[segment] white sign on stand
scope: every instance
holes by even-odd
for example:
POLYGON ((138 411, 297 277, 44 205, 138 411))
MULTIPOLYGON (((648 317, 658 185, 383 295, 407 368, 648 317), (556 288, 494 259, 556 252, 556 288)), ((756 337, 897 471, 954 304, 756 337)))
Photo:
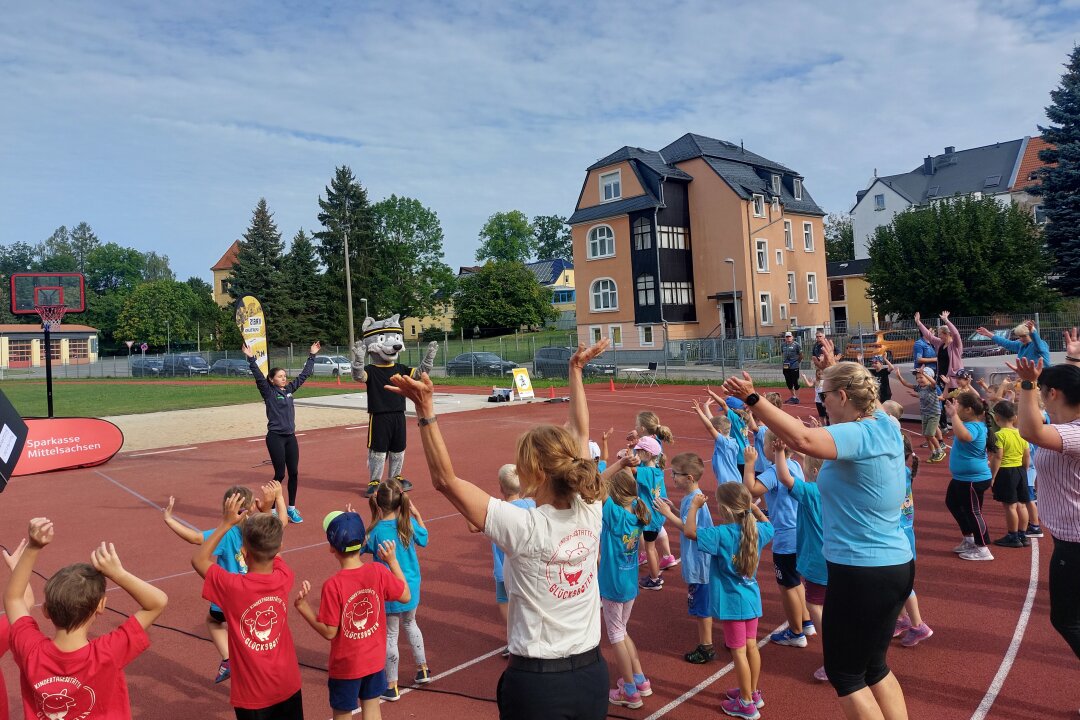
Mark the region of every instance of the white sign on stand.
POLYGON ((529 398, 535 398, 534 392, 529 374, 527 368, 513 368, 514 392, 513 397, 518 400, 529 398))

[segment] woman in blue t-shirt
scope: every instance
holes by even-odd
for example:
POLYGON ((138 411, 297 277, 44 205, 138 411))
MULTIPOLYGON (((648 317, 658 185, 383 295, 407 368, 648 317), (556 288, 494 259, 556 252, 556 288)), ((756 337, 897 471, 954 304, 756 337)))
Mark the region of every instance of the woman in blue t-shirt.
POLYGON ((963 392, 945 402, 945 411, 954 430, 955 441, 950 454, 949 467, 952 477, 946 493, 946 505, 952 514, 963 535, 962 541, 954 550, 962 560, 986 561, 995 559, 988 548, 989 534, 982 512, 984 494, 991 486, 993 474, 988 457, 988 452, 1000 462, 998 445, 985 402, 974 392, 963 392))
POLYGON ((832 424, 825 428, 806 427, 796 418, 760 399, 748 374, 725 381, 725 391, 744 400, 752 413, 793 451, 825 460, 818 477, 823 513, 823 553, 827 564, 828 586, 823 612, 823 649, 827 678, 836 690, 846 718, 906 718, 903 691, 885 661, 897 617, 914 584, 914 564, 910 548, 899 522, 905 490, 903 443, 899 426, 878 407, 876 383, 867 369, 856 363, 836 363, 831 341, 826 340, 822 396, 832 424))

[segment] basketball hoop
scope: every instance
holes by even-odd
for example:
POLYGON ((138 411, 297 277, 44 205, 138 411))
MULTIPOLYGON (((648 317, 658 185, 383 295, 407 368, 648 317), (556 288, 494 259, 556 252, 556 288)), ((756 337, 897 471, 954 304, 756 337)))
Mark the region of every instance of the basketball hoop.
POLYGON ((53 326, 59 326, 62 322, 64 316, 68 309, 66 305, 38 305, 34 307, 41 320, 43 328, 47 330, 53 326))

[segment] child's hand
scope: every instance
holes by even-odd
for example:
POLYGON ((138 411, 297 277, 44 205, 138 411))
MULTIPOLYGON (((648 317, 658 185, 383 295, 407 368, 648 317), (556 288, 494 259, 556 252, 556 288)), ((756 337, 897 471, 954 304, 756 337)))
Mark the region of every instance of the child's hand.
POLYGON ((5 548, 3 551, 3 558, 10 570, 13 571, 28 543, 27 539, 23 538, 13 553, 9 553, 5 548))
POLYGON ((347 502, 345 506, 345 512, 348 513, 352 513, 356 512, 351 504, 347 502))
POLYGON ((301 583, 300 589, 294 601, 294 606, 298 609, 307 604, 307 596, 311 589, 311 585, 309 581, 305 580, 301 583))
POLYGON ((758 454, 756 450, 752 445, 748 445, 744 450, 744 465, 750 465, 756 461, 758 454))
POLYGON ((626 438, 628 445, 636 444, 636 443, 639 438, 636 429, 627 433, 626 438))
POLYGON ((47 518, 33 518, 30 522, 28 534, 30 545, 36 548, 41 549, 52 541, 54 537, 54 529, 53 522, 47 518))
POLYGON ((635 454, 628 454, 620 458, 619 462, 621 462, 622 466, 631 468, 639 466, 641 461, 639 457, 635 454))
POLYGON ((223 521, 227 524, 235 526, 241 522, 246 512, 243 502, 243 497, 240 493, 235 493, 226 500, 223 512, 223 521))
POLYGON ((607 442, 609 438, 610 438, 614 431, 613 427, 611 428, 601 434, 602 441, 607 442))
POLYGON ((384 562, 388 565, 396 561, 396 543, 392 540, 387 540, 380 543, 377 549, 377 553, 378 559, 384 562))
POLYGON ((274 480, 272 480, 262 485, 263 501, 264 506, 269 507, 273 507, 277 497, 281 490, 281 482, 274 480))
POLYGON ((700 508, 705 505, 707 501, 707 496, 703 493, 698 493, 693 496, 691 500, 691 507, 695 510, 700 508))
POLYGON ((666 498, 661 497, 657 498, 654 498, 652 504, 654 509, 666 516, 671 516, 673 513, 673 506, 670 500, 666 498))
POLYGON ((786 450, 786 445, 780 438, 776 438, 772 444, 772 450, 774 454, 782 452, 786 450))
POLYGON ((169 496, 168 503, 163 509, 163 515, 165 520, 168 521, 173 518, 173 513, 175 502, 175 496, 169 496))
POLYGON ((94 550, 91 556, 91 562, 94 568, 110 579, 114 579, 125 571, 113 544, 102 542, 101 545, 94 550))
POLYGON ((945 399, 943 404, 947 417, 951 420, 955 419, 957 412, 957 404, 956 399, 945 399))
POLYGON ((807 423, 810 427, 817 428, 821 427, 820 421, 818 417, 814 416, 809 416, 807 423))

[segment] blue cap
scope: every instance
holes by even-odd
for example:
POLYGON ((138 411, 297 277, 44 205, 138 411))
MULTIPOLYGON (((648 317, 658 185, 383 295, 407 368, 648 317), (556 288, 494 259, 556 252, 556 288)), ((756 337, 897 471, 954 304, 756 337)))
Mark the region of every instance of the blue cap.
POLYGON ((736 397, 729 397, 724 399, 729 408, 738 410, 739 409, 743 409, 745 406, 745 402, 736 397))
POLYGON ((352 512, 333 511, 324 518, 323 525, 329 544, 336 550, 342 553, 351 553, 362 549, 366 538, 366 532, 363 520, 358 513, 352 512))

